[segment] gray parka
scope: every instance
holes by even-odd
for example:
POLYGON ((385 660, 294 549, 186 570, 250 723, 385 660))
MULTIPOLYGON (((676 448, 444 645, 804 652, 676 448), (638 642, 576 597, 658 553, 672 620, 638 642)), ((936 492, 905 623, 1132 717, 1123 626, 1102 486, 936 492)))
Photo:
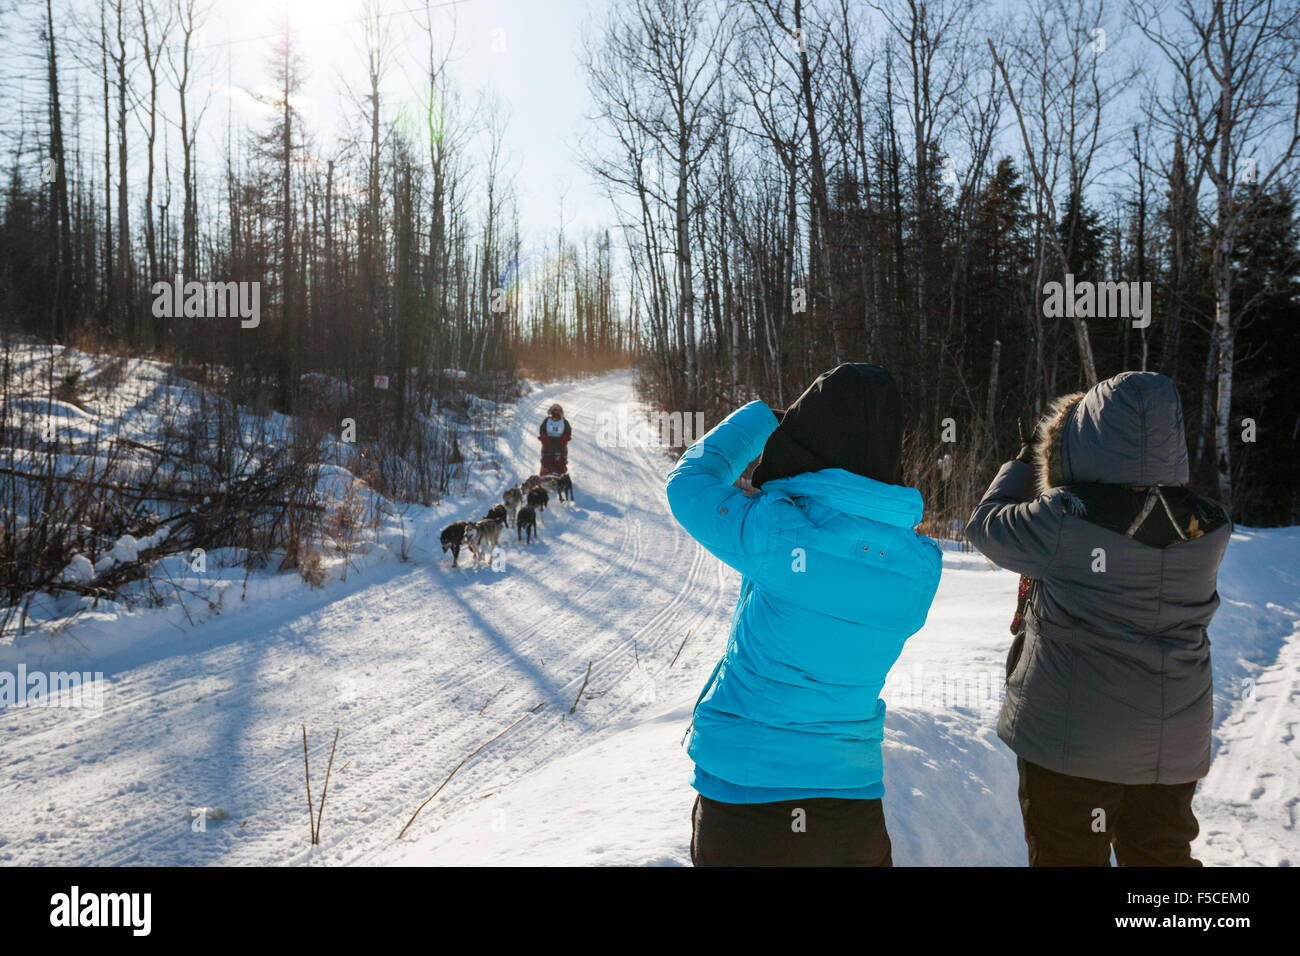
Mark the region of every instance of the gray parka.
MULTIPOLYGON (((969 541, 995 563, 1033 579, 1022 644, 1013 651, 997 733, 1019 757, 1060 773, 1123 784, 1182 783, 1197 780, 1208 772, 1213 708, 1208 626, 1218 607, 1217 570, 1233 528, 1226 517, 1206 532, 1184 527, 1168 547, 1154 547, 1089 520, 1081 498, 1070 488, 1086 482, 1142 488, 1185 485, 1188 461, 1181 405, 1173 382, 1161 374, 1129 372, 1057 401, 1039 432, 1035 468, 1016 460, 1003 465, 965 528, 969 541)), ((1157 503, 1150 520, 1177 521, 1157 503)))

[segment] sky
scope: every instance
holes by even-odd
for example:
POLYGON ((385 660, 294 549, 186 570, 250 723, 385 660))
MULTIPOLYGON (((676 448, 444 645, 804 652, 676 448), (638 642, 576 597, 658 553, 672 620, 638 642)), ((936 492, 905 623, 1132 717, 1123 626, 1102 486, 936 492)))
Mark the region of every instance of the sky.
MULTIPOLYGON (((559 227, 562 213, 567 235, 610 225, 614 214, 605 196, 580 163, 587 117, 593 112, 578 52, 584 23, 602 14, 607 0, 441 0, 434 17, 453 52, 448 69, 463 96, 468 120, 473 117, 480 94, 494 95, 506 109, 505 152, 507 171, 512 172, 524 231, 538 237, 559 227)), ((344 110, 356 110, 343 90, 364 87, 364 50, 361 33, 362 0, 215 0, 219 15, 211 17, 211 56, 229 64, 231 86, 254 91, 272 82, 267 55, 281 15, 287 8, 307 77, 300 106, 309 126, 326 142, 346 129, 344 110)), ((422 9, 423 0, 385 0, 386 21, 396 57, 385 81, 389 105, 418 104, 425 39, 410 11, 422 9)), ((222 132, 228 92, 215 91, 209 113, 214 132, 222 132)), ((257 108, 236 91, 229 105, 251 125, 257 126, 257 108)), ((482 137, 468 146, 477 166, 487 146, 482 137)))
MULTIPOLYGON (((442 38, 453 50, 448 69, 463 98, 467 121, 482 117, 480 95, 494 96, 508 113, 504 136, 506 169, 513 177, 526 249, 553 237, 562 224, 569 240, 615 226, 616 213, 602 186, 594 181, 581 160, 599 148, 602 128, 588 119, 594 112, 580 56, 583 33, 596 33, 614 0, 430 0, 442 38)), ((297 104, 322 158, 336 157, 350 124, 358 123, 364 105, 353 102, 346 90, 365 88, 365 57, 361 22, 366 0, 206 0, 209 10, 197 42, 209 87, 199 149, 200 179, 215 200, 224 166, 227 117, 238 132, 264 130, 272 121, 254 96, 273 92, 272 49, 287 11, 306 78, 297 104)), ((45 85, 35 27, 44 6, 34 0, 20 0, 8 16, 0 16, 0 74, 19 77, 16 97, 11 82, 0 100, 0 130, 12 131, 15 102, 34 116, 44 105, 45 85)), ((392 58, 383 93, 388 112, 419 103, 424 37, 413 14, 423 10, 425 0, 380 0, 392 58)), ((1143 67, 1106 118, 1123 128, 1139 115, 1138 98, 1160 59, 1141 55, 1143 45, 1119 13, 1108 11, 1110 54, 1143 67)), ((81 76, 83 161, 98 172, 102 124, 96 64, 81 76)), ((69 70, 71 40, 82 30, 98 35, 98 0, 56 0, 55 8, 79 12, 87 26, 66 15, 55 20, 64 48, 64 74, 69 70)), ((138 196, 144 173, 140 157, 141 126, 131 122, 133 191, 138 196)), ((1128 190, 1131 168, 1111 173, 1100 163, 1100 176, 1117 193, 1128 190)), ((998 144, 1014 154, 1022 152, 1008 110, 998 144)), ((468 144, 471 174, 481 173, 486 144, 482 136, 468 144)), ((1013 21, 1021 8, 1017 0, 1001 0, 990 11, 1013 21)), ((175 131, 165 131, 175 161, 179 152, 175 131)), ((75 113, 75 95, 64 89, 64 109, 75 113)), ((1126 160, 1125 138, 1110 158, 1126 160)), ((947 145, 961 151, 956 129, 947 145)), ((164 90, 168 108, 174 111, 174 93, 164 90)), ((880 39, 869 30, 863 41, 880 39)))
MULTIPOLYGON (((615 212, 602 188, 587 174, 580 157, 592 147, 591 102, 580 57, 581 37, 589 22, 600 23, 610 0, 430 0, 441 46, 451 48, 448 72, 463 102, 463 122, 481 125, 483 97, 494 97, 505 110, 504 172, 512 178, 526 248, 553 236, 562 223, 568 240, 614 226, 615 212)), ((274 95, 273 52, 287 11, 305 81, 296 102, 319 159, 337 158, 349 127, 358 127, 364 106, 349 91, 366 89, 366 59, 362 28, 365 0, 199 0, 208 7, 195 40, 202 84, 197 97, 207 99, 197 151, 202 201, 221 199, 220 182, 225 167, 227 120, 238 138, 270 128, 270 108, 256 102, 259 94, 274 95)), ((0 144, 8 153, 20 140, 34 163, 35 126, 44 126, 45 78, 39 34, 45 4, 27 0, 8 5, 0 0, 0 74, 6 81, 0 104, 0 144)), ((55 0, 55 29, 60 45, 63 103, 70 134, 80 124, 82 157, 87 176, 102 170, 103 110, 98 61, 99 0, 55 0), (77 64, 77 38, 84 37, 94 63, 77 64)), ((419 109, 428 42, 421 27, 425 0, 379 0, 391 56, 381 95, 386 120, 405 107, 419 109)), ((132 196, 142 194, 144 172, 142 111, 129 125, 132 196)), ((162 188, 162 151, 165 138, 175 167, 180 159, 178 132, 163 125, 158 132, 158 188, 162 188)), ((467 144, 469 172, 480 183, 487 138, 481 133, 467 144)), ((164 109, 177 116, 175 94, 167 77, 162 80, 164 109)), ((144 70, 137 64, 134 82, 146 91, 144 70)), ((174 201, 180 202, 179 173, 173 172, 174 201)), ((467 190, 475 202, 482 191, 473 183, 467 190)), ((161 9, 171 8, 172 0, 154 0, 161 9)), ((179 45, 179 31, 173 31, 170 43, 179 45)))

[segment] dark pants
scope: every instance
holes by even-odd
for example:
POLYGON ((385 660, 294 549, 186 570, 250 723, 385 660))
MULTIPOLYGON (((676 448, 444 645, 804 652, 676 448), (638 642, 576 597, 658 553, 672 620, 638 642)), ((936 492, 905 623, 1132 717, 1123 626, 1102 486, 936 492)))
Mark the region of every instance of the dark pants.
POLYGON ((1112 844, 1119 866, 1201 866, 1192 856, 1190 845, 1200 831, 1191 807, 1196 783, 1133 785, 1118 784, 1061 774, 1018 758, 1019 794, 1030 866, 1109 866, 1112 844))
POLYGON ((892 866, 891 847, 880 799, 817 798, 752 804, 723 803, 698 795, 694 806, 691 851, 694 866, 892 866))

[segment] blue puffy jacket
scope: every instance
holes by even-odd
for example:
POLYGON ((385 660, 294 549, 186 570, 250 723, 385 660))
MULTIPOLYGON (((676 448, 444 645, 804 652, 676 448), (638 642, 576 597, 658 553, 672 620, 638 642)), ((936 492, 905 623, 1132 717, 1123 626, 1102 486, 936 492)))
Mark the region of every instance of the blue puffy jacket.
POLYGON ((769 406, 758 401, 745 404, 689 448, 667 478, 667 497, 675 518, 703 547, 743 574, 726 650, 696 704, 688 751, 697 768, 691 782, 701 794, 724 802, 747 803, 820 796, 875 798, 883 795, 881 750, 885 710, 880 691, 907 638, 923 626, 939 581, 942 559, 936 542, 913 531, 922 514, 923 501, 917 489, 887 484, 834 467, 770 481, 749 498, 733 484, 779 424, 769 406))

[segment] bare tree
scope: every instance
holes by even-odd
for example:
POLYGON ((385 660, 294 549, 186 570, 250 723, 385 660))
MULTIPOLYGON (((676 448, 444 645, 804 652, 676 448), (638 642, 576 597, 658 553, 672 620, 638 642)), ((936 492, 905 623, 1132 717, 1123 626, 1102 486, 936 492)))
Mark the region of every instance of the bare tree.
MULTIPOLYGON (((172 23, 171 9, 163 18, 152 0, 136 0, 136 11, 142 62, 147 76, 147 101, 143 106, 144 118, 139 120, 145 135, 146 161, 146 180, 143 221, 146 247, 146 272, 149 285, 160 277, 157 238, 153 215, 155 180, 160 65, 172 23)), ((165 335, 163 320, 156 320, 153 338, 154 345, 161 345, 165 335)))
POLYGON ((1300 7, 1271 0, 1216 0, 1207 7, 1187 0, 1178 3, 1173 14, 1146 0, 1134 0, 1129 13, 1143 34, 1174 68, 1175 85, 1164 106, 1164 116, 1182 133, 1213 188, 1212 221, 1214 236, 1211 271, 1215 303, 1212 351, 1217 380, 1214 427, 1218 494, 1227 503, 1232 501, 1231 420, 1236 337, 1255 301, 1233 302, 1233 290, 1238 267, 1231 258, 1238 236, 1260 212, 1262 201, 1274 185, 1296 186, 1297 156, 1300 151, 1300 79, 1295 52, 1300 48, 1300 7))
POLYGON ((675 184, 672 201, 677 292, 677 324, 685 360, 685 386, 691 395, 697 387, 696 307, 693 286, 690 225, 698 203, 690 187, 717 134, 716 111, 713 99, 719 80, 717 58, 726 48, 726 22, 707 0, 634 0, 614 12, 606 28, 605 44, 595 86, 621 108, 621 119, 631 124, 653 144, 673 173, 675 184), (610 67, 619 63, 622 73, 610 67), (628 84, 638 89, 633 93, 627 89, 628 84))
MULTIPOLYGON (((958 109, 960 98, 970 79, 969 34, 981 11, 981 6, 971 0, 939 0, 929 3, 918 0, 898 0, 876 7, 888 25, 904 54, 893 61, 901 66, 900 80, 906 91, 904 102, 911 125, 916 229, 919 243, 932 242, 937 233, 931 212, 935 202, 932 192, 934 150, 941 142, 958 109)), ((923 247, 915 259, 916 276, 915 287, 917 369, 925 369, 930 363, 931 341, 930 315, 931 303, 927 296, 933 246, 923 247)))
MULTIPOLYGON (((1037 256, 1034 288, 1039 291, 1047 280, 1049 247, 1054 253, 1062 274, 1068 272, 1078 237, 1078 216, 1069 216, 1066 235, 1059 236, 1060 219, 1053 194, 1063 186, 1074 202, 1083 195, 1097 174, 1097 156, 1113 132, 1104 125, 1107 108, 1130 77, 1113 65, 1116 55, 1107 52, 1103 0, 1038 0, 1022 35, 1015 43, 1013 67, 1021 81, 1013 90, 1006 62, 993 50, 1012 100, 1035 185, 1037 256)), ((1045 328, 1036 295, 1029 298, 1030 325, 1038 345, 1037 370, 1044 399, 1059 390, 1052 360, 1044 351, 1044 342, 1055 337, 1052 328, 1045 328)), ((1098 380, 1091 335, 1086 318, 1071 316, 1084 382, 1090 385, 1098 380)))
POLYGON ((50 148, 49 162, 52 166, 53 176, 51 181, 54 235, 51 244, 56 263, 54 274, 55 283, 51 303, 51 333, 57 339, 68 329, 68 313, 71 303, 72 265, 72 248, 65 147, 64 142, 62 107, 60 99, 57 44, 51 0, 46 0, 45 36, 50 148))
POLYGON ((117 219, 117 257, 116 268, 117 290, 116 298, 125 315, 125 333, 129 342, 135 342, 137 332, 133 301, 135 290, 130 244, 130 221, 128 201, 128 163, 127 104, 130 73, 133 59, 128 49, 128 31, 123 0, 113 0, 115 47, 108 54, 115 74, 117 106, 116 117, 118 160, 117 219))
POLYGON ((206 102, 196 116, 190 117, 193 106, 190 99, 195 63, 195 48, 194 37, 208 11, 196 0, 174 0, 177 26, 181 36, 179 52, 172 46, 167 47, 168 66, 176 89, 179 109, 178 131, 181 137, 183 194, 182 229, 182 268, 185 275, 194 277, 198 270, 198 209, 196 140, 199 123, 206 108, 206 102))

